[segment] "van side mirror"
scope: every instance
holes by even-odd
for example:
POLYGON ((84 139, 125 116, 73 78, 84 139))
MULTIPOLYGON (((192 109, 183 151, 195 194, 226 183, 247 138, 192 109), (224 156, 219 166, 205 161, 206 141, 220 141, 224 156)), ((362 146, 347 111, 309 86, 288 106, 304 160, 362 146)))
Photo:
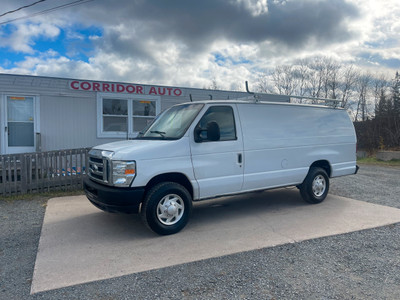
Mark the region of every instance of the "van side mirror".
POLYGON ((217 122, 213 121, 211 121, 207 123, 207 139, 211 141, 216 141, 220 140, 220 128, 217 122))
POLYGON ((200 128, 202 127, 197 126, 194 131, 194 138, 196 143, 201 143, 203 140, 201 136, 202 131, 205 131, 200 128))
POLYGON ((196 143, 200 143, 206 140, 209 141, 216 141, 220 140, 220 129, 218 123, 214 121, 211 121, 207 123, 206 129, 200 128, 201 127, 196 127, 194 131, 194 138, 196 143), (202 132, 206 132, 207 136, 206 138, 202 138, 202 132))

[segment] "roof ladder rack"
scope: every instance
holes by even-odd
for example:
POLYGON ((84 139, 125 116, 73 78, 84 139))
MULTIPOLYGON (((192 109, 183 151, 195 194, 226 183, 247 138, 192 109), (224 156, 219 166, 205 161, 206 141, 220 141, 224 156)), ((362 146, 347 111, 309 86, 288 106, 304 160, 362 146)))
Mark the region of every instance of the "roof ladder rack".
POLYGON ((343 100, 334 99, 324 98, 315 97, 301 96, 289 95, 290 101, 292 98, 296 99, 300 99, 300 101, 301 103, 303 99, 310 100, 313 102, 310 104, 318 105, 334 107, 341 107, 340 103, 344 102, 343 101, 343 100), (325 102, 323 103, 318 103, 320 102, 325 102))

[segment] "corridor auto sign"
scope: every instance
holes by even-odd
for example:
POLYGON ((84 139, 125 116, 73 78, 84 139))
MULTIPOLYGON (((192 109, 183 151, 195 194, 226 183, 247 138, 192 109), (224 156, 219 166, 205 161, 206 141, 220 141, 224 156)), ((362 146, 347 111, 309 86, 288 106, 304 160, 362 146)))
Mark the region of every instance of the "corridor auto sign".
POLYGON ((75 90, 95 92, 121 93, 136 94, 150 95, 165 96, 181 96, 184 94, 180 88, 169 87, 149 86, 131 84, 119 83, 96 82, 90 81, 84 81, 74 80, 69 82, 69 88, 75 90))

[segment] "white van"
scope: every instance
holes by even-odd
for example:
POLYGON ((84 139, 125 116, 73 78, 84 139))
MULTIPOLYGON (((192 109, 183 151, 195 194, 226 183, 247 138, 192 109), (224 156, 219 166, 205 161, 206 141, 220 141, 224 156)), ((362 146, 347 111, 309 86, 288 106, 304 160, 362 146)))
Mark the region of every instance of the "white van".
POLYGON ((84 182, 84 187, 87 197, 96 207, 109 212, 140 213, 144 222, 156 233, 164 235, 178 232, 187 224, 192 208, 192 202, 215 197, 288 186, 297 186, 304 200, 311 203, 318 203, 324 200, 329 190, 329 178, 357 173, 356 158, 356 137, 354 128, 346 110, 328 107, 282 103, 252 103, 241 101, 214 101, 190 102, 173 106, 161 114, 135 139, 106 144, 95 147, 89 152, 89 175, 84 182))

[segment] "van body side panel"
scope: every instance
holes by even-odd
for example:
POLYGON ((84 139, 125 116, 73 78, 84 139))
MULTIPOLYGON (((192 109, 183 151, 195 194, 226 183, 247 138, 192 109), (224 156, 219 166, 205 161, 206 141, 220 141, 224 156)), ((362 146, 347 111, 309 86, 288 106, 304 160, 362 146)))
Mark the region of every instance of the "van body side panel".
POLYGON ((268 105, 238 104, 244 139, 244 176, 243 191, 249 190, 301 184, 305 178, 312 163, 321 160, 327 160, 332 168, 332 175, 337 176, 355 173, 355 139, 354 128, 345 110, 314 107, 291 106, 275 104, 268 105))
MULTIPOLYGON (((133 151, 134 147, 130 151, 126 150, 126 154, 122 151, 115 155, 114 159, 129 160, 136 160, 137 175, 132 183, 132 187, 145 187, 151 179, 159 175, 169 173, 180 173, 186 176, 192 184, 195 182, 191 159, 190 150, 188 146, 189 142, 188 136, 187 135, 180 138, 182 139, 169 141, 158 140, 138 141, 154 146, 144 147, 142 151, 137 146, 135 152, 133 151)), ((197 184, 193 185, 194 194, 197 194, 197 184)))
POLYGON ((354 162, 348 162, 332 164, 332 171, 331 178, 336 177, 348 175, 355 174, 356 170, 356 161, 352 161, 354 162))

